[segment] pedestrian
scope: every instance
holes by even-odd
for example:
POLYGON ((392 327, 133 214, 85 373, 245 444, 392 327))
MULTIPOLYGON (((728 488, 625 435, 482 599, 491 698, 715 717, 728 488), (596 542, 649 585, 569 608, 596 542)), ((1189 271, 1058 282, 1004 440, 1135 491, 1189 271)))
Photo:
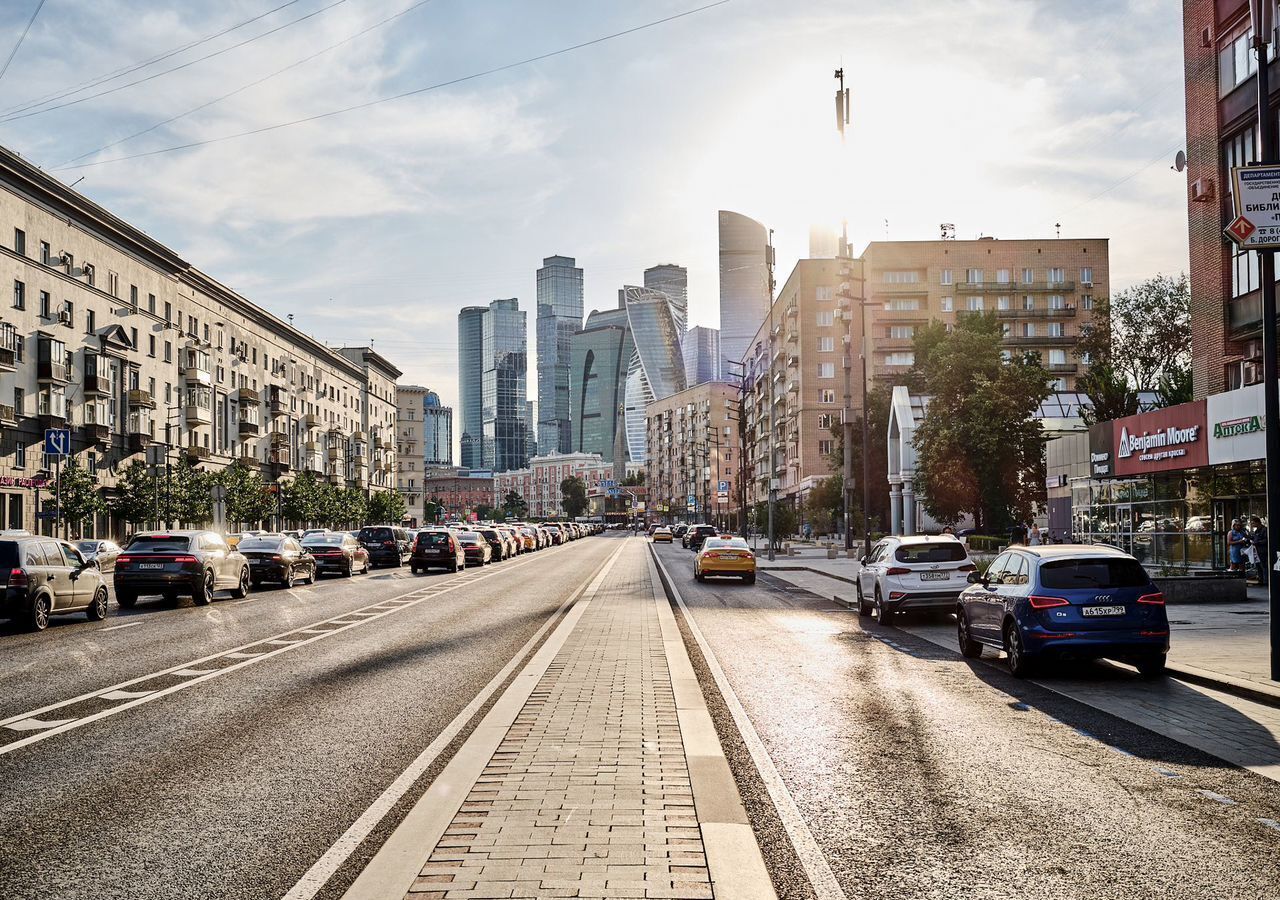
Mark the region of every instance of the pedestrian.
POLYGON ((1027 530, 1024 524, 1019 523, 1015 523, 1010 530, 1009 545, 1021 545, 1026 543, 1027 539, 1027 530))
POLYGON ((1229 556, 1229 571, 1245 571, 1245 549, 1251 545, 1248 534, 1244 531, 1243 524, 1240 519, 1234 519, 1227 537, 1229 556))
POLYGON ((1028 539, 1028 546, 1038 546, 1043 543, 1042 534, 1038 525, 1033 523, 1028 539))
POLYGON ((1264 587, 1268 584, 1270 561, 1268 549, 1268 531, 1266 526, 1257 515, 1250 518, 1251 529, 1250 538, 1257 555, 1256 570, 1259 584, 1264 587))
POLYGON ((942 530, 942 534, 947 535, 955 536, 955 529, 950 525, 945 525, 942 530))

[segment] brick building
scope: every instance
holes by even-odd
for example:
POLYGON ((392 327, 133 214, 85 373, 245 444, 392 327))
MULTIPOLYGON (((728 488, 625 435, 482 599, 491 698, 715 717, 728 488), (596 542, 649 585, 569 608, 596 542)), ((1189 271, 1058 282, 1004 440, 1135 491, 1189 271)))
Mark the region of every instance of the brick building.
POLYGON ((537 518, 555 518, 565 515, 561 505, 561 481, 575 475, 583 479, 589 492, 598 489, 602 480, 613 479, 613 466, 594 453, 569 453, 538 456, 531 459, 528 467, 495 474, 491 502, 498 508, 509 491, 516 491, 528 503, 528 515, 537 518))
POLYGON ((735 523, 740 501, 738 492, 739 476, 737 411, 739 385, 722 382, 706 382, 647 405, 646 411, 646 484, 652 497, 665 505, 670 513, 661 518, 670 521, 712 522, 719 524, 735 523), (689 510, 689 498, 693 498, 693 510, 689 510), (719 489, 722 483, 727 487, 723 493, 719 489))
POLYGON ((443 518, 447 520, 466 520, 481 506, 493 506, 494 482, 493 473, 487 470, 473 470, 451 467, 436 467, 425 470, 422 480, 422 492, 425 501, 437 501, 443 504, 444 510, 443 518))

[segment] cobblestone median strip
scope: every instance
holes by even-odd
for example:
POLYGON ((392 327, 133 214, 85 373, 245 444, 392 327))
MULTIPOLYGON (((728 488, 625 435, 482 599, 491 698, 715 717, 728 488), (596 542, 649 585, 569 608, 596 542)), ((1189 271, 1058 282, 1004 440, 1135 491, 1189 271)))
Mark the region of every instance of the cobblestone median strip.
MULTIPOLYGON (((674 680, 693 677, 687 656, 675 637, 682 659, 668 660, 673 645, 661 619, 644 543, 630 540, 612 568, 604 570, 418 804, 427 809, 411 835, 395 833, 379 854, 405 855, 412 836, 418 862, 407 883, 394 884, 386 877, 394 866, 373 861, 348 892, 345 900, 403 896, 412 900, 453 900, 465 897, 557 897, 750 898, 775 896, 761 860, 758 871, 764 883, 713 891, 717 857, 741 868, 740 832, 721 833, 700 820, 701 804, 684 727, 685 717, 674 680)), ((698 739, 697 760, 712 756, 704 735, 698 739)), ((731 777, 726 788, 737 798, 731 777)))

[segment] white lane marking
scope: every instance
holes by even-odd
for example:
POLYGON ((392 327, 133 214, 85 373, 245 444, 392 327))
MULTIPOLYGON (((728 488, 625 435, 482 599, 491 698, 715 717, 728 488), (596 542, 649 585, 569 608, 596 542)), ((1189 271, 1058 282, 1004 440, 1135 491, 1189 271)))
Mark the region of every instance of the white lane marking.
POLYGON ((281 900, 311 900, 322 890, 329 880, 438 757, 464 727, 488 701, 554 623, 593 585, 597 585, 609 571, 626 544, 624 540, 612 555, 568 597, 511 659, 370 806, 309 869, 281 900))
MULTIPOLYGON (((350 623, 344 628, 331 629, 302 642, 255 654, 246 654, 247 658, 141 697, 84 717, 62 720, 55 726, 41 726, 46 730, 0 746, 0 756, 53 736, 97 721, 265 660, 324 639, 327 635, 338 634, 410 607, 426 599, 413 590, 400 597, 417 597, 411 602, 380 614, 375 618, 366 618, 350 623)), ((0 726, 30 719, 48 712, 101 696, 105 692, 125 688, 163 676, 189 670, 198 665, 227 657, 275 638, 284 637, 319 624, 329 624, 334 620, 323 620, 266 638, 254 640, 230 651, 221 651, 177 666, 140 676, 118 684, 90 692, 0 721, 0 726)), ((470 579, 461 579, 445 590, 452 590, 511 571, 523 563, 516 564, 470 579)))
POLYGON ((192 677, 210 674, 219 670, 215 669, 207 669, 185 668, 169 673, 170 674, 186 677, 192 677))
POLYGON ((330 629, 313 628, 309 629, 305 629, 299 633, 306 634, 324 634, 329 633, 330 629))
POLYGON ((1280 821, 1268 818, 1259 818, 1255 820, 1264 826, 1273 830, 1280 831, 1280 821))
POLYGON ((244 599, 233 601, 231 601, 230 605, 239 605, 250 602, 253 602, 261 598, 257 597, 249 597, 244 599))
POLYGON ((818 900, 849 900, 830 868, 823 851, 810 830, 749 718, 728 681, 712 649, 702 633, 659 554, 653 549, 652 556, 667 577, 667 582, 733 719, 758 771, 818 900))
POLYGON ((226 658, 241 659, 249 659, 257 657, 268 651, 237 651, 224 654, 222 655, 226 658))
POLYGON ((55 728, 68 723, 76 721, 76 719, 45 720, 32 717, 5 724, 4 727, 16 731, 34 731, 55 728))
POLYGON ((1195 792, 1208 799, 1223 805, 1235 805, 1236 801, 1226 796, 1207 789, 1196 789, 1195 792))
POLYGON ((135 691, 115 690, 100 695, 102 699, 111 700, 123 700, 134 699, 148 695, 155 692, 150 690, 144 691, 135 691))
POLYGON ((135 621, 116 625, 110 626, 99 629, 98 630, 106 632, 106 631, 110 631, 133 627, 143 624, 141 621, 135 621))
POLYGON ((304 638, 295 638, 291 639, 281 638, 267 641, 266 643, 274 645, 289 645, 299 643, 305 640, 304 638))
POLYGON ((1179 779, 1183 777, 1182 775, 1167 769, 1157 767, 1153 770, 1164 777, 1175 779, 1179 779))

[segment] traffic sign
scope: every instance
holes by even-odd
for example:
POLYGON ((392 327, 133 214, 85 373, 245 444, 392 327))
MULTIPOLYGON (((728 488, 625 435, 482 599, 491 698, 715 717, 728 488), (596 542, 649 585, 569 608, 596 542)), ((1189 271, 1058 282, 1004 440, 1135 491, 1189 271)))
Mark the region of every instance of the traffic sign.
POLYGON ((717 492, 717 502, 723 503, 728 501, 728 492, 717 492))
POLYGON ((1280 165, 1236 167, 1232 168, 1234 213, 1236 217, 1226 230, 1226 234, 1243 249, 1280 249, 1280 165))
POLYGON ((45 430, 44 441, 44 454, 51 456, 68 456, 71 452, 71 431, 67 428, 50 428, 45 430))
POLYGON ((58 516, 58 510, 54 509, 47 509, 36 512, 37 519, 46 520, 55 520, 58 516))
POLYGON ((729 482, 726 480, 722 480, 718 482, 718 491, 721 493, 727 493, 729 490, 729 482))
POLYGON ((601 481, 601 486, 605 488, 615 488, 617 484, 616 480, 610 479, 605 479, 601 481))
POLYGON ((1244 243, 1253 234, 1256 229, 1254 225, 1247 219, 1243 216, 1237 216, 1226 228, 1224 231, 1229 238, 1238 243, 1244 243))

